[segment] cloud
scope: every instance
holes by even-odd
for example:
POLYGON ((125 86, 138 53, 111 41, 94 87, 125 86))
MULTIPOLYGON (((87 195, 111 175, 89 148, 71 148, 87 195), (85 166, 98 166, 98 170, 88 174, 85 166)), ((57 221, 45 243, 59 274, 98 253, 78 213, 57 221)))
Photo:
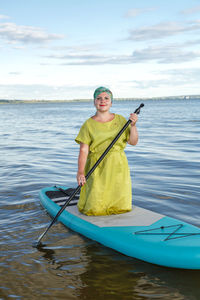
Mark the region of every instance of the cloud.
POLYGON ((135 29, 130 30, 128 40, 139 41, 145 41, 149 40, 162 39, 166 37, 172 36, 183 33, 188 32, 200 31, 200 22, 198 21, 192 21, 194 22, 190 22, 183 24, 176 22, 165 22, 157 24, 152 26, 135 29))
POLYGON ((156 61, 159 63, 169 64, 172 63, 180 63, 193 60, 200 57, 200 52, 190 51, 186 51, 182 50, 178 47, 174 46, 164 46, 160 47, 149 47, 141 50, 137 50, 133 52, 132 56, 134 61, 137 62, 152 61, 156 61))
MULTIPOLYGON (((192 61, 200 57, 200 52, 189 50, 185 50, 183 46, 190 46, 185 41, 185 44, 175 44, 159 46, 151 47, 135 50, 131 53, 129 55, 125 54, 117 55, 113 54, 105 55, 87 53, 69 53, 65 55, 57 54, 53 54, 45 57, 48 59, 53 59, 59 61, 61 65, 104 65, 113 64, 117 65, 121 64, 125 64, 144 63, 153 61, 162 64, 180 63, 185 62, 192 61)), ((195 41, 196 43, 199 41, 195 41)))
POLYGON ((162 87, 167 87, 179 86, 182 88, 183 86, 194 85, 198 86, 198 84, 200 77, 200 69, 196 68, 191 69, 181 68, 175 68, 177 69, 164 70, 166 71, 162 74, 159 72, 154 72, 154 76, 158 76, 160 78, 156 79, 142 80, 137 80, 129 81, 134 87, 140 89, 144 89, 162 87))
POLYGON ((91 97, 91 92, 97 87, 93 85, 65 85, 57 86, 41 84, 0 84, 1 95, 1 99, 9 99, 28 100, 32 100, 36 99, 43 100, 68 100, 79 99, 83 99, 84 93, 91 97), (73 96, 76 95, 76 98, 73 96))
POLYGON ((4 15, 0 15, 0 20, 3 19, 9 19, 9 16, 4 15))
POLYGON ((166 71, 166 75, 168 75, 172 76, 177 79, 179 79, 182 83, 195 82, 199 82, 200 80, 200 69, 198 68, 183 68, 179 69, 173 69, 166 71))
POLYGON ((80 54, 76 53, 78 54, 57 55, 52 55, 46 56, 47 58, 63 60, 62 65, 92 65, 111 64, 116 64, 120 63, 121 60, 123 60, 123 57, 115 56, 97 55, 99 54, 93 55, 95 54, 80 54), (120 57, 120 61, 119 59, 120 57))
POLYGON ((189 47, 195 45, 200 45, 200 39, 196 39, 198 40, 192 40, 186 41, 182 43, 179 44, 179 47, 189 47))
POLYGON ((155 10, 157 8, 147 8, 143 9, 137 8, 133 8, 135 9, 130 9, 125 15, 126 18, 136 17, 136 16, 146 13, 150 12, 155 10))
POLYGON ((59 51, 67 51, 71 53, 78 52, 76 51, 83 52, 88 52, 92 51, 92 52, 96 50, 96 49, 101 50, 102 48, 102 44, 98 43, 97 43, 93 44, 78 45, 64 46, 57 46, 51 47, 51 50, 57 51, 61 52, 59 51))
POLYGON ((150 80, 135 80, 131 82, 132 86, 136 88, 141 89, 156 88, 161 86, 170 85, 172 82, 171 81, 167 79, 162 79, 154 80, 148 79, 150 80))
POLYGON ((193 7, 192 7, 188 9, 181 11, 182 14, 187 15, 198 13, 200 10, 200 5, 197 6, 193 7))
POLYGON ((63 35, 54 34, 50 34, 46 32, 42 29, 37 27, 27 26, 16 25, 15 23, 1 23, 0 26, 0 38, 7 40, 7 41, 12 43, 21 42, 27 44, 33 43, 34 44, 39 44, 47 42, 54 40, 61 39, 63 38, 63 35))
POLYGON ((15 76, 16 75, 20 75, 22 73, 18 72, 9 72, 9 75, 14 75, 15 76))

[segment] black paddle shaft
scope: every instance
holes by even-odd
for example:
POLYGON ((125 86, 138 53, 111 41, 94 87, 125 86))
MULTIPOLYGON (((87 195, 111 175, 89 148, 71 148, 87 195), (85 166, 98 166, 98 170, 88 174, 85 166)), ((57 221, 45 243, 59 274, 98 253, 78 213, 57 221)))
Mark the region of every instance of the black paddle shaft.
MULTIPOLYGON (((119 138, 129 125, 132 121, 129 119, 123 127, 119 132, 114 139, 106 149, 101 156, 90 170, 86 175, 85 177, 87 181, 88 178, 93 172, 96 168, 106 155, 116 142, 119 138)), ((138 114, 140 113, 140 109, 144 106, 143 102, 135 111, 134 113, 138 114)))
MULTIPOLYGON (((93 173, 96 168, 104 158, 116 142, 129 125, 132 121, 129 119, 123 127, 119 132, 114 139, 106 149, 97 161, 85 176, 86 180, 87 180, 92 173, 93 173)), ((37 242, 36 247, 37 247, 41 244, 41 240, 47 232, 57 220, 58 218, 65 209, 70 202, 79 191, 80 193, 81 185, 78 185, 77 187, 72 194, 66 201, 64 205, 62 207, 58 212, 48 227, 45 231, 39 238, 37 242)), ((138 114, 140 113, 140 109, 144 106, 143 102, 135 111, 134 113, 138 114)), ((64 190, 60 188, 57 188, 60 190, 64 192, 64 190)))

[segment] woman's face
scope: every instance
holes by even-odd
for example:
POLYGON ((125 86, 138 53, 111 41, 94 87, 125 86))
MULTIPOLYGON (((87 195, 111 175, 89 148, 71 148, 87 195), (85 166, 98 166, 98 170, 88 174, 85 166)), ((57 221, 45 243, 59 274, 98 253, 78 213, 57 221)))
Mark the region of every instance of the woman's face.
POLYGON ((102 92, 102 93, 98 95, 96 99, 94 100, 94 104, 97 110, 100 111, 109 111, 109 110, 112 105, 112 103, 111 98, 109 94, 105 92, 102 92))

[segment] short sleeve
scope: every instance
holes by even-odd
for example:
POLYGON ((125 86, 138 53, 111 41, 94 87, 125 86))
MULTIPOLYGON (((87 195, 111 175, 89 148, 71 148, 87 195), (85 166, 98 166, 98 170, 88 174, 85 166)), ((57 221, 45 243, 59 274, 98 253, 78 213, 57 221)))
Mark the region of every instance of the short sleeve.
POLYGON ((87 121, 82 125, 82 128, 81 126, 80 130, 75 140, 78 144, 82 143, 86 144, 90 146, 91 142, 91 137, 90 135, 88 126, 87 121))

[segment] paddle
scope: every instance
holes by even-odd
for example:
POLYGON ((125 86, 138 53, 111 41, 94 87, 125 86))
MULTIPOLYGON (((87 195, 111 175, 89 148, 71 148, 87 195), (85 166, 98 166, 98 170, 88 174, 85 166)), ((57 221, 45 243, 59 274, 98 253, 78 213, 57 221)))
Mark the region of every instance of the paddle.
MULTIPOLYGON (((71 195, 66 201, 64 205, 62 207, 58 212, 50 224, 44 232, 38 239, 39 240, 32 245, 35 247, 40 247, 42 246, 41 241, 44 236, 57 220, 58 218, 65 209, 69 203, 80 190, 81 189, 81 185, 79 185, 74 191, 71 195)), ((94 165, 85 176, 86 180, 89 178, 89 177, 94 171, 99 164, 104 158, 122 134, 129 125, 131 122, 131 120, 129 119, 110 144, 103 153, 94 165)), ((140 109, 144 106, 143 102, 135 111, 134 113, 138 114, 140 113, 140 109)))

